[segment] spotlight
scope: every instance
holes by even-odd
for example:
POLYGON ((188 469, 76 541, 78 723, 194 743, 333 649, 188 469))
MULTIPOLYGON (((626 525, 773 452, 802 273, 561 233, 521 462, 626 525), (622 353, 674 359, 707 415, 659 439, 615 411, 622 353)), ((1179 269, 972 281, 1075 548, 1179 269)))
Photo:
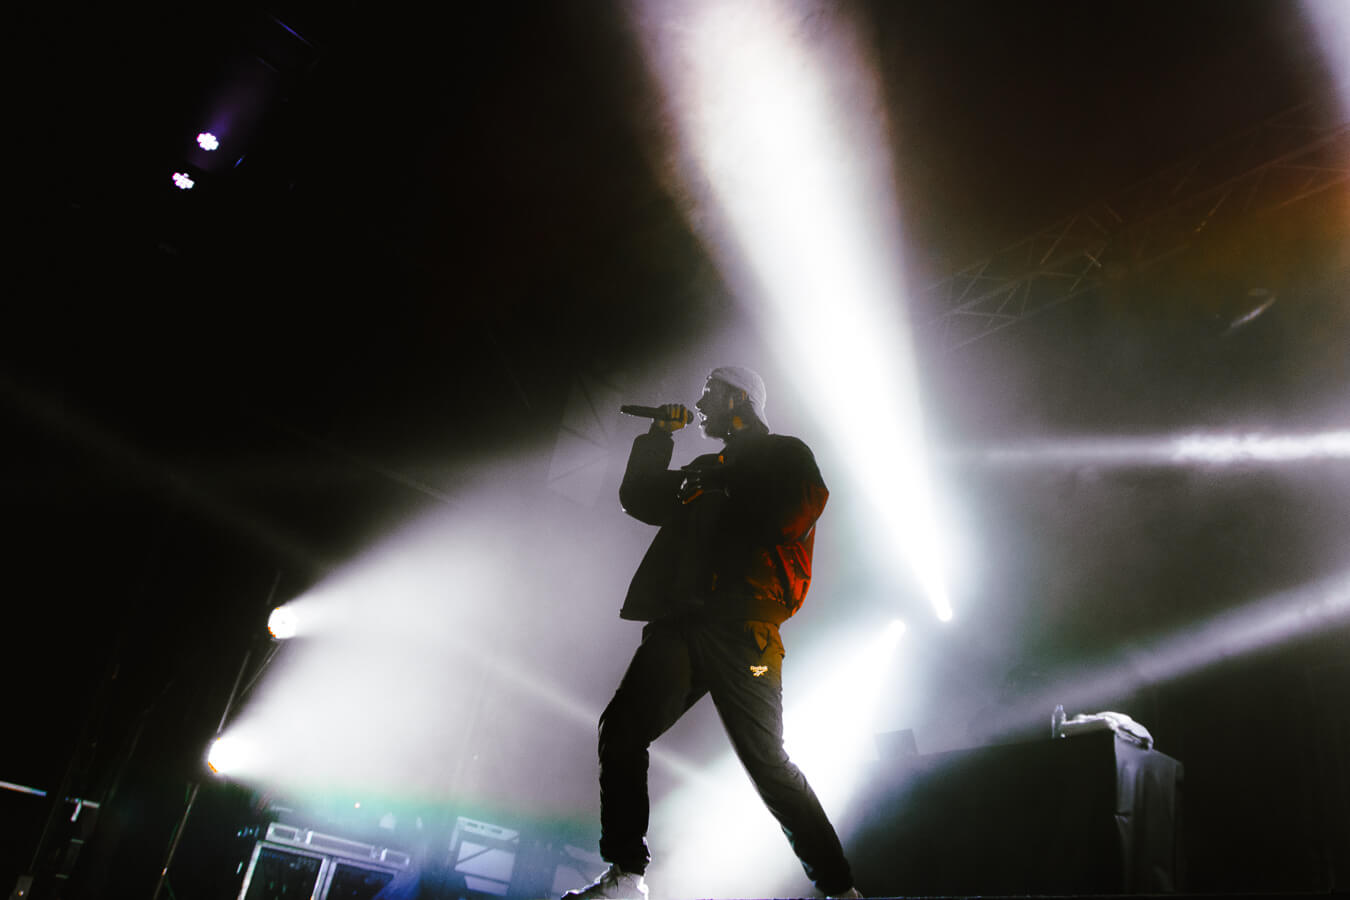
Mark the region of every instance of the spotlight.
POLYGON ((204 150, 209 152, 218 149, 220 145, 219 141, 215 135, 209 132, 203 132, 198 134, 196 140, 199 147, 204 150))
POLYGON ((248 755, 246 746, 237 738, 225 734, 215 739, 208 750, 207 759, 207 764, 211 771, 218 775, 224 775, 239 769, 241 764, 246 760, 248 755))
POLYGON ((193 188, 196 183, 187 174, 179 172, 175 172, 172 176, 173 183, 181 190, 189 190, 193 188))
POLYGON ((294 610, 287 606, 282 606, 273 610, 269 616, 268 623, 268 630, 276 640, 284 640, 294 637, 297 632, 298 620, 294 610))

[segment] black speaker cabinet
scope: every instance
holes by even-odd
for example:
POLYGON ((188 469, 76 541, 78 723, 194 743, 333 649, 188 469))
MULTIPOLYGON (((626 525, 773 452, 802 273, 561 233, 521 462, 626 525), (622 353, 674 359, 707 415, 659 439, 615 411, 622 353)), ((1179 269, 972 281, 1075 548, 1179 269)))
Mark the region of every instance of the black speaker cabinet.
POLYGON ((1053 740, 996 746, 880 762, 861 800, 848 849, 860 890, 871 896, 984 894, 1014 895, 1160 893, 1181 888, 1180 821, 1181 764, 1157 751, 1141 749, 1104 731, 1053 740))

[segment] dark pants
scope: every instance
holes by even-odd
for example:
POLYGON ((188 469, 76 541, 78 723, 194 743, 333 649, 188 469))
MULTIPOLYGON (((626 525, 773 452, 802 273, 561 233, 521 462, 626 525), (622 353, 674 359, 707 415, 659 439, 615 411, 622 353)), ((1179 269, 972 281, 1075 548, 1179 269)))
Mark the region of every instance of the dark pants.
POLYGON ((852 876, 837 836, 812 789, 784 751, 782 733, 782 645, 776 626, 768 623, 681 618, 647 624, 642 641, 599 725, 601 808, 601 856, 627 871, 643 873, 650 859, 645 837, 649 821, 647 779, 649 746, 705 694, 710 694, 734 749, 770 812, 776 817, 811 881, 826 894, 840 893, 852 886, 852 876))

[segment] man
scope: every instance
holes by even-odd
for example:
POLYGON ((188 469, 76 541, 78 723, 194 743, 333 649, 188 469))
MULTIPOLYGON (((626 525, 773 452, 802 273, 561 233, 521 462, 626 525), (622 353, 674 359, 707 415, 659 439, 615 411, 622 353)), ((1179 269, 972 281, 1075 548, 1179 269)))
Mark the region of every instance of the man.
POLYGON ((645 900, 649 893, 643 875, 650 858, 645 838, 649 816, 647 779, 648 747, 704 695, 709 693, 735 750, 770 812, 776 817, 811 881, 828 897, 859 897, 837 836, 813 791, 784 750, 782 736, 782 644, 777 627, 799 609, 809 586, 815 522, 829 496, 810 449, 797 438, 770 434, 765 417, 765 387, 759 375, 744 367, 721 367, 712 371, 697 407, 705 435, 725 443, 723 452, 699 456, 684 469, 668 470, 673 453, 673 432, 692 421, 691 412, 680 404, 664 405, 648 432, 635 439, 619 494, 626 513, 659 529, 632 581, 620 616, 645 622, 642 641, 600 721, 601 856, 612 865, 592 886, 565 894, 565 900, 645 900))

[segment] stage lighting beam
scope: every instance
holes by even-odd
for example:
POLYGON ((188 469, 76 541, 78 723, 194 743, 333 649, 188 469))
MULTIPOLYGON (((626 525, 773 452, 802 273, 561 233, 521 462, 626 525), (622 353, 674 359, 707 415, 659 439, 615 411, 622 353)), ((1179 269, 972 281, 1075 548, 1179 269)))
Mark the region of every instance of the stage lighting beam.
POLYGON ((1345 115, 1350 116, 1350 5, 1342 0, 1303 0, 1304 19, 1309 23, 1311 31, 1320 45, 1325 62, 1345 115))
MULTIPOLYGON (((653 831, 667 848, 653 861, 654 876, 671 896, 708 896, 705 890, 728 896, 761 896, 765 891, 800 887, 801 869, 788 850, 774 822, 750 786, 740 762, 729 752, 696 780, 688 780, 655 807, 653 831)), ((808 673, 816 689, 784 712, 785 745, 836 824, 855 793, 866 762, 876 756, 871 742, 880 698, 895 679, 892 673, 905 627, 898 619, 876 632, 852 640, 819 661, 820 672, 808 673)))
POLYGON ((997 725, 1010 733, 1046 717, 1056 703, 1068 710, 1091 711, 1091 706, 1150 685, 1165 684, 1225 661, 1269 650, 1350 624, 1350 572, 1342 572, 1229 610, 1125 651, 1119 658, 1075 672, 1061 683, 1011 706, 997 725))
POLYGON ((1270 465, 1350 459, 1350 429, 1296 434, 1194 432, 1177 436, 1109 436, 1086 438, 1062 438, 957 450, 947 455, 949 459, 959 462, 972 461, 992 465, 1024 466, 1083 465, 1111 467, 1144 466, 1211 466, 1270 465))
POLYGON ((904 311, 905 280, 900 261, 902 243, 880 87, 843 6, 758 0, 731 4, 711 0, 674 5, 653 1, 634 8, 645 49, 671 101, 697 204, 719 213, 699 228, 730 282, 755 313, 797 383, 793 386, 837 443, 860 496, 870 497, 882 542, 874 554, 891 579, 917 584, 941 621, 953 618, 946 580, 950 565, 929 478, 912 344, 904 311), (704 201, 702 185, 713 195, 704 201))

